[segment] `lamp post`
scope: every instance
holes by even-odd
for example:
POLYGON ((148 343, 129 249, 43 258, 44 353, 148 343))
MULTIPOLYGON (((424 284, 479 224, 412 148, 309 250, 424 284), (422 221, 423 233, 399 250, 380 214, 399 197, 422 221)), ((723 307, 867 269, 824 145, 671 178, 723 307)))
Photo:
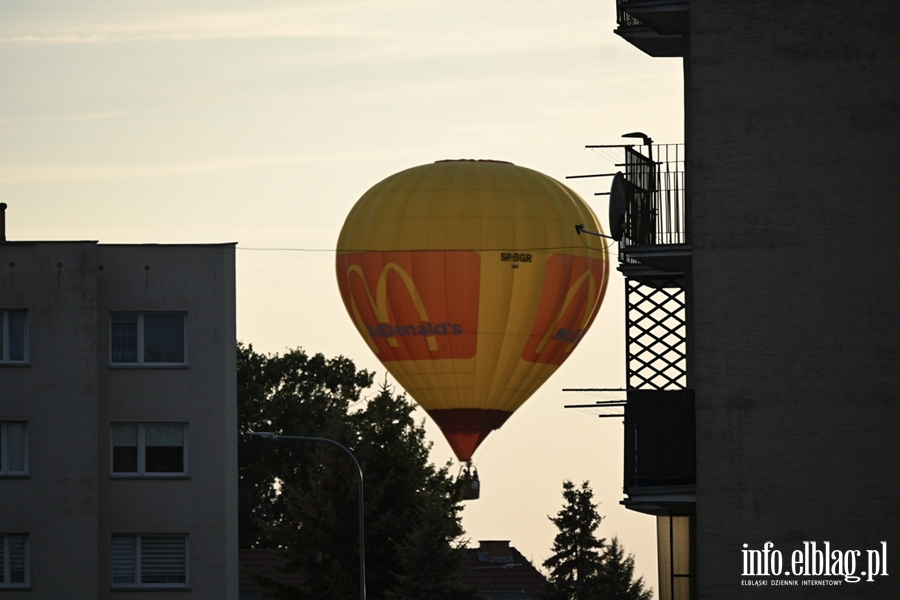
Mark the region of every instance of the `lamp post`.
POLYGON ((366 600, 365 575, 364 525, 363 476, 362 470, 355 456, 343 445, 333 440, 325 438, 289 435, 280 435, 269 432, 251 432, 247 434, 275 441, 284 439, 322 443, 326 443, 338 448, 346 454, 356 468, 358 491, 359 552, 359 562, 360 600, 366 600))

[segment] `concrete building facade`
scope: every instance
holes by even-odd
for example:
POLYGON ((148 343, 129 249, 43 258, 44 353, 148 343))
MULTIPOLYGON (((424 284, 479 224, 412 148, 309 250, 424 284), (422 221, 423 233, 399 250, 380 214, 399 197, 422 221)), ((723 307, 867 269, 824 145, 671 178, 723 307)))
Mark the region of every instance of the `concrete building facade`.
MULTIPOLYGON (((679 248, 660 240, 644 243, 647 260, 626 251, 623 273, 631 279, 628 260, 668 278, 677 270, 684 301, 685 394, 691 396, 696 462, 691 476, 679 482, 643 480, 644 488, 626 486, 626 505, 655 515, 683 517, 683 570, 673 567, 673 528, 660 527, 661 598, 900 598, 898 490, 893 464, 900 450, 900 288, 890 270, 898 236, 900 173, 900 78, 896 77, 900 38, 893 30, 900 21, 900 4, 886 1, 841 2, 718 2, 711 0, 619 0, 619 35, 649 55, 683 58, 685 103, 684 236, 679 248)), ((626 412, 640 406, 640 394, 630 390, 626 412)))
POLYGON ((237 598, 237 428, 235 362, 235 280, 234 245, 108 245, 86 242, 0 242, 0 306, 3 354, 0 368, 0 590, 9 598, 148 598, 177 596, 216 599, 237 598))

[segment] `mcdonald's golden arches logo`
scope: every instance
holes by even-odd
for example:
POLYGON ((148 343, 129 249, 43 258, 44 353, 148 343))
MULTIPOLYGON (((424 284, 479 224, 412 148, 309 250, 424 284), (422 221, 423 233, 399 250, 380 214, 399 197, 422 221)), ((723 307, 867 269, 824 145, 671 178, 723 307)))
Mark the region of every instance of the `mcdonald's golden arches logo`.
POLYGON ((340 291, 348 311, 361 334, 381 361, 412 360, 432 360, 450 358, 472 358, 476 350, 478 312, 480 257, 475 251, 402 251, 354 253, 337 256, 337 266, 340 291))
POLYGON ((561 365, 581 339, 593 320, 601 303, 606 286, 608 274, 608 262, 604 260, 557 254, 548 259, 541 298, 537 315, 528 341, 522 353, 522 359, 530 362, 561 365))

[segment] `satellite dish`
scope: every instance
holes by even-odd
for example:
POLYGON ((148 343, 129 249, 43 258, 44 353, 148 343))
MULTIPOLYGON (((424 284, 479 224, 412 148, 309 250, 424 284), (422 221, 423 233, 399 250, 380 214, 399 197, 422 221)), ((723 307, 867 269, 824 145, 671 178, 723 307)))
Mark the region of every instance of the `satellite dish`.
POLYGON ((625 191, 626 183, 625 178, 622 172, 617 172, 614 177, 611 185, 609 207, 609 222, 611 233, 611 237, 616 241, 621 241, 624 234, 626 221, 626 196, 625 191))

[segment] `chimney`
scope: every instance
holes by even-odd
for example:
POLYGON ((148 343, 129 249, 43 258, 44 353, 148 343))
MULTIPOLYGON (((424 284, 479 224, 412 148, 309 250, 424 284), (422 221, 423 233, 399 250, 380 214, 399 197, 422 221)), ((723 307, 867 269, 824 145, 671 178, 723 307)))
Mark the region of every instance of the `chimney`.
POLYGON ((5 213, 8 204, 0 202, 0 242, 5 242, 6 240, 5 213))
POLYGON ((510 542, 507 540, 492 540, 488 541, 480 541, 477 555, 479 562, 502 563, 512 563, 513 559, 510 547, 510 542))

